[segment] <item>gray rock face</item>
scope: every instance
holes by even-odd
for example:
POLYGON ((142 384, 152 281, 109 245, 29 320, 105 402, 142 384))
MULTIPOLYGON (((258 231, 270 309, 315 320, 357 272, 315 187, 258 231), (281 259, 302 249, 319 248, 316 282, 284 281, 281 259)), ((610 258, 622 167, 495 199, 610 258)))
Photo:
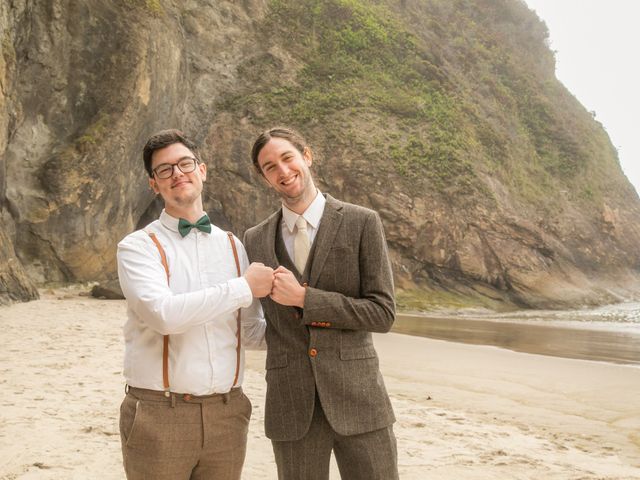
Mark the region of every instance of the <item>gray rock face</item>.
MULTIPOLYGON (((38 298, 38 293, 34 285, 16 256, 14 242, 22 240, 16 235, 16 225, 13 216, 7 208, 12 206, 6 201, 8 161, 2 153, 6 151, 9 138, 9 130, 16 118, 12 114, 13 107, 10 95, 13 86, 16 60, 9 32, 6 28, 12 25, 13 19, 9 14, 7 6, 3 4, 0 8, 0 30, 2 34, 0 47, 2 55, 0 55, 0 223, 2 227, 0 231, 0 305, 16 301, 26 301, 38 298)), ((16 9, 22 10, 21 6, 16 9)))
MULTIPOLYGON (((233 2, 130 0, 68 2, 15 0, 0 3, 0 203, 3 225, 0 237, 0 298, 29 299, 36 295, 32 282, 107 280, 116 278, 115 245, 126 234, 156 217, 161 207, 149 189, 141 158, 142 145, 151 133, 170 126, 185 130, 200 143, 210 171, 205 190, 205 207, 216 224, 239 234, 274 211, 279 202, 252 171, 248 151, 257 132, 276 123, 291 124, 307 134, 319 155, 314 167, 320 189, 337 197, 378 209, 384 222, 399 286, 406 288, 442 289, 523 306, 551 306, 610 301, 639 292, 640 201, 622 174, 612 151, 602 153, 609 160, 593 167, 607 193, 600 200, 582 204, 570 198, 580 187, 569 184, 569 195, 553 189, 545 209, 523 197, 516 198, 508 188, 508 179, 477 166, 475 173, 485 193, 477 196, 439 189, 428 180, 414 181, 390 167, 385 151, 375 150, 370 138, 385 132, 374 127, 382 123, 402 135, 400 117, 367 109, 343 111, 309 119, 285 113, 290 106, 270 104, 281 89, 298 87, 309 60, 299 44, 272 33, 269 2, 260 0, 233 2), (354 131, 347 141, 336 132, 354 131), (248 103, 228 101, 245 97, 248 103)), ((422 2, 389 2, 392 12, 434 49, 424 56, 439 64, 437 75, 427 68, 424 81, 447 78, 464 92, 473 90, 474 71, 466 79, 450 66, 464 60, 431 29, 420 24, 422 2)), ((511 169, 507 162, 525 164, 530 153, 516 132, 509 131, 512 119, 493 119, 495 132, 505 131, 501 150, 508 158, 501 172, 511 169)), ((595 137, 607 137, 591 118, 580 120, 595 137)), ((543 74, 553 77, 553 63, 544 59, 543 74)), ((572 105, 577 104, 567 93, 563 98, 572 105)), ((443 6, 437 15, 451 15, 443 6)), ((482 110, 486 95, 475 105, 482 110)), ((470 159, 482 154, 470 150, 470 159)))
POLYGON ((0 230, 0 305, 4 305, 16 301, 27 301, 39 298, 38 292, 32 282, 26 274, 22 266, 13 252, 14 248, 12 243, 3 230, 0 230))

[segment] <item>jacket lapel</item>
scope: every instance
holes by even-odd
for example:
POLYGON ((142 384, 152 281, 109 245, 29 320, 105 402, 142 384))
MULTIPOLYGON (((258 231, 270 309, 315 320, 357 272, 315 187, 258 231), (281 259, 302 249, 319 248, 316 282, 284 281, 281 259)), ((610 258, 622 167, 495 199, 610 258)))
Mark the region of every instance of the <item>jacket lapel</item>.
POLYGON ((279 263, 276 254, 275 242, 276 240, 276 229, 280 227, 282 215, 282 208, 272 214, 269 218, 264 228, 263 233, 266 237, 263 243, 265 249, 263 258, 265 265, 275 269, 279 266, 279 263))
POLYGON ((309 283, 312 287, 315 286, 322 270, 337 233, 342 220, 343 215, 340 211, 342 208, 342 203, 327 194, 325 207, 318 231, 315 239, 314 254, 312 261, 309 283))

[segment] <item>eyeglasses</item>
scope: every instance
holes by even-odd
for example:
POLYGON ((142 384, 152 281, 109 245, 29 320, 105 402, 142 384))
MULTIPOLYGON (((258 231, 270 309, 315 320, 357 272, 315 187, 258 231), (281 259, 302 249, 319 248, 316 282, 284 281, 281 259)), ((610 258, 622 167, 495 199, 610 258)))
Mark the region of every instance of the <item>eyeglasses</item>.
POLYGON ((185 157, 181 159, 176 163, 172 164, 166 163, 162 164, 153 169, 152 172, 159 179, 168 179, 173 175, 174 167, 176 167, 183 173, 188 173, 193 172, 196 168, 197 163, 197 159, 190 157, 185 157))

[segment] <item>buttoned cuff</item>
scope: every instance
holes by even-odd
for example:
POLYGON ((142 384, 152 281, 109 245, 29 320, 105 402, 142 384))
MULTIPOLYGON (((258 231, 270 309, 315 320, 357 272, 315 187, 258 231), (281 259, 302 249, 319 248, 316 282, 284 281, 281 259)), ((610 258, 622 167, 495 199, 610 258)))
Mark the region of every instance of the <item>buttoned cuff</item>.
POLYGON ((241 276, 237 278, 232 279, 228 282, 231 294, 236 298, 238 303, 238 307, 246 308, 250 306, 253 300, 253 296, 250 288, 248 283, 245 278, 241 276))

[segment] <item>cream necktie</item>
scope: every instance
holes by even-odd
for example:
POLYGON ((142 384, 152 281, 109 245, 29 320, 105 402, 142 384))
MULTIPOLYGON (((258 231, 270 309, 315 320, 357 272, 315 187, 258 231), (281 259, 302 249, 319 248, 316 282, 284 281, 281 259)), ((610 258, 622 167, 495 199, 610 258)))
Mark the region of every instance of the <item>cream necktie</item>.
POLYGON ((307 228, 307 221, 300 215, 296 221, 297 230, 294 241, 294 264, 301 275, 304 271, 310 250, 310 243, 307 228))

